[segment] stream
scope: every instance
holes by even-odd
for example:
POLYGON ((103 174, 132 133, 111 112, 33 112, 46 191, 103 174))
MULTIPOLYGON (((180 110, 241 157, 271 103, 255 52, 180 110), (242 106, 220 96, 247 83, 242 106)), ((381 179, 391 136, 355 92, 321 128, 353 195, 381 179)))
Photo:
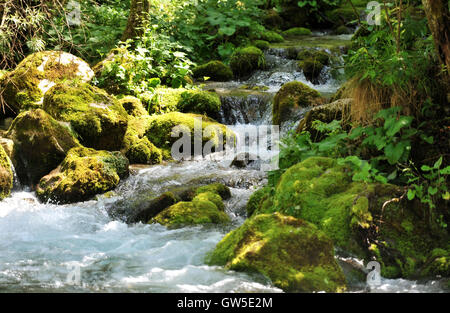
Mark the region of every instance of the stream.
MULTIPOLYGON (((266 182, 266 172, 251 168, 239 169, 231 166, 231 160, 211 157, 206 159, 152 166, 133 166, 131 176, 122 182, 112 194, 99 196, 94 200, 68 205, 41 204, 32 191, 16 186, 10 197, 0 202, 0 292, 283 292, 261 275, 240 273, 204 264, 204 258, 227 233, 245 221, 245 205, 251 194, 266 182), (226 211, 232 219, 231 225, 221 226, 201 226, 170 230, 160 225, 128 224, 119 218, 112 218, 109 213, 120 203, 129 203, 145 194, 159 195, 173 187, 222 182, 231 188, 232 198, 226 201, 226 211), (80 279, 78 284, 71 284, 67 277, 76 269, 80 279)), ((339 88, 340 82, 331 75, 331 68, 324 68, 319 86, 308 82, 294 60, 288 60, 285 47, 276 47, 267 50, 268 69, 254 73, 248 80, 223 83, 208 82, 205 88, 213 89, 221 95, 222 107, 220 122, 227 124, 238 135, 244 134, 254 126, 271 124, 271 102, 274 94, 284 83, 294 80, 302 81, 325 95, 330 95, 339 88)), ((349 292, 442 292, 438 281, 419 282, 400 279, 394 280, 382 279, 382 284, 368 291, 362 283, 349 284, 349 292)), ((310 45, 327 49, 327 43, 333 44, 349 40, 350 36, 329 36, 316 33, 309 41, 310 45)), ((255 142, 250 142, 248 152, 255 152, 255 142)), ((287 42, 288 47, 296 47, 295 43, 287 42)))

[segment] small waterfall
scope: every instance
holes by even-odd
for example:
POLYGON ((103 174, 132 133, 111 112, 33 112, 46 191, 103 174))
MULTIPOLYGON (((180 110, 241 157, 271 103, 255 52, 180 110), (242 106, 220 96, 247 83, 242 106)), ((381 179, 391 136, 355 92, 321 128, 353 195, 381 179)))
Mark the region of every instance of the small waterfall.
POLYGON ((263 93, 237 92, 241 94, 221 95, 221 100, 222 104, 221 108, 219 121, 224 124, 228 125, 245 124, 250 124, 259 125, 265 123, 271 123, 271 107, 273 96, 271 93, 263 93))

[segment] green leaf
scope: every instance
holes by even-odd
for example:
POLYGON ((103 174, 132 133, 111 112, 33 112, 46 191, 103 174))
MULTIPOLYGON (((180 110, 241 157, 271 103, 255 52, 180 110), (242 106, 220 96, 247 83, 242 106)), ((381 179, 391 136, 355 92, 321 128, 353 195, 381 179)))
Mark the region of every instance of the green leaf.
POLYGON ((408 200, 412 200, 414 199, 416 195, 416 191, 412 189, 409 189, 407 195, 408 200))
POLYGON ((435 163, 433 167, 435 168, 433 169, 436 169, 440 168, 440 167, 442 163, 442 159, 443 161, 442 155, 435 163))

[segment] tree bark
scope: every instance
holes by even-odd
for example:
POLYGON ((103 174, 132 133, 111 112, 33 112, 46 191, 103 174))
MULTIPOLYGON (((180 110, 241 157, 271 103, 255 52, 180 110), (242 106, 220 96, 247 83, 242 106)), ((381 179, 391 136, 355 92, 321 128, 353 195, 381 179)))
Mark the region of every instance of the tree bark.
POLYGON ((422 0, 425 11, 428 21, 429 27, 433 36, 439 60, 447 69, 445 75, 446 75, 445 80, 449 81, 450 61, 450 45, 449 41, 450 33, 450 17, 448 4, 448 0, 422 0))
POLYGON ((126 28, 122 36, 122 41, 136 37, 140 36, 143 32, 143 28, 148 20, 149 16, 148 15, 150 11, 150 0, 131 0, 130 11, 126 28))

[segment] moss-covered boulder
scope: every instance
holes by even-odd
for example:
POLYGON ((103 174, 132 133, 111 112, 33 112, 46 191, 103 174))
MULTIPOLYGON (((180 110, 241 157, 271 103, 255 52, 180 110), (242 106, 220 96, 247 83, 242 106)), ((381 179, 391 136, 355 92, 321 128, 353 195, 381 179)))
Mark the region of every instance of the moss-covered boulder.
POLYGON ((37 195, 41 201, 49 201, 57 203, 70 203, 84 201, 88 200, 98 194, 102 194, 115 188, 121 179, 127 177, 129 173, 129 161, 119 152, 98 151, 88 148, 80 147, 71 149, 61 164, 49 174, 43 177, 38 184, 36 191, 37 195))
POLYGON ((276 125, 280 125, 294 115, 293 113, 297 110, 301 108, 305 108, 311 106, 316 103, 317 100, 320 96, 319 92, 309 87, 302 83, 297 81, 295 81, 284 84, 275 96, 273 106, 273 123, 276 125))
POLYGON ((249 47, 241 48, 237 49, 232 55, 230 61, 230 66, 234 74, 239 77, 247 76, 256 70, 265 68, 265 57, 263 52, 259 49, 253 46, 247 46, 249 47))
POLYGON ((120 104, 123 107, 127 113, 132 116, 137 117, 145 115, 149 115, 148 114, 141 101, 137 98, 133 96, 126 96, 118 100, 120 104))
POLYGON ((336 25, 346 25, 353 21, 358 19, 360 13, 356 14, 353 8, 347 8, 343 7, 345 8, 339 8, 329 11, 328 10, 325 14, 330 21, 336 25))
POLYGON ((306 131, 310 132, 312 136, 311 137, 317 140, 321 140, 325 136, 312 127, 314 121, 318 120, 328 124, 334 120, 341 120, 341 126, 345 129, 350 130, 349 119, 350 110, 353 100, 349 98, 347 99, 341 99, 328 104, 321 105, 313 107, 302 119, 297 127, 296 132, 299 133, 306 131))
POLYGON ((159 87, 155 89, 155 94, 149 106, 149 113, 155 113, 160 114, 165 113, 174 112, 178 111, 178 104, 182 98, 182 94, 188 89, 182 88, 173 88, 159 87))
POLYGON ((38 110, 27 111, 18 115, 8 131, 7 136, 14 141, 13 161, 20 181, 25 184, 36 184, 39 180, 42 177, 58 166, 62 160, 66 157, 67 153, 71 148, 81 146, 68 127, 59 123, 43 110, 37 109, 38 110))
POLYGON ((221 101, 219 96, 214 92, 195 90, 190 91, 186 91, 182 93, 181 98, 177 106, 180 112, 188 113, 192 113, 205 114, 208 116, 217 119, 218 115, 221 105, 221 101))
POLYGON ((264 201, 268 199, 270 196, 273 190, 274 189, 268 186, 266 186, 259 189, 252 194, 249 199, 246 205, 246 208, 247 216, 250 217, 259 209, 262 207, 264 201))
POLYGON ((267 41, 271 43, 280 43, 284 41, 284 39, 281 35, 274 31, 265 31, 260 34, 260 39, 267 41))
POLYGON ((0 79, 0 90, 2 90, 2 98, 6 102, 5 111, 0 113, 0 116, 16 116, 21 111, 41 107, 44 95, 55 84, 63 81, 74 80, 81 82, 86 82, 92 79, 94 74, 88 64, 79 58, 69 53, 57 51, 46 51, 32 54, 25 58, 13 71, 9 72, 0 79))
POLYGON ((416 203, 399 198, 405 193, 404 188, 388 184, 358 182, 352 180, 352 171, 348 166, 339 164, 335 159, 314 157, 292 166, 282 175, 277 185, 269 207, 259 208, 260 213, 279 212, 309 221, 327 234, 333 241, 335 246, 345 253, 368 261, 373 260, 380 262, 382 276, 390 278, 411 278, 420 277, 431 252, 436 248, 447 249, 449 236, 445 229, 436 229, 430 225, 429 211, 416 203))
POLYGON ((324 65, 329 65, 331 57, 330 54, 323 50, 319 49, 304 49, 300 51, 299 51, 297 55, 297 60, 302 61, 304 61, 308 59, 312 59, 319 62, 324 65))
POLYGON ((157 164, 161 163, 163 156, 161 150, 156 147, 145 135, 146 132, 150 124, 150 117, 147 115, 129 118, 127 130, 124 137, 122 152, 129 160, 131 164, 157 164))
POLYGON ((201 187, 195 191, 195 195, 191 201, 181 201, 165 209, 149 221, 151 223, 158 223, 166 226, 170 228, 177 228, 187 226, 205 224, 219 224, 228 223, 230 220, 229 216, 224 212, 225 208, 221 194, 226 196, 230 191, 226 186, 219 184, 214 184, 201 187))
POLYGON ((179 126, 178 129, 191 136, 191 143, 194 144, 194 129, 197 122, 198 124, 199 130, 202 129, 202 143, 212 142, 214 148, 218 148, 220 142, 219 138, 223 135, 223 144, 227 144, 227 138, 235 139, 235 134, 225 126, 207 117, 197 114, 174 112, 164 114, 151 116, 148 120, 148 125, 146 128, 145 136, 157 147, 170 152, 173 143, 174 143, 182 137, 181 132, 178 137, 173 132, 175 127, 179 126))
POLYGON ((2 146, 0 144, 0 200, 2 200, 10 195, 11 190, 13 186, 13 178, 12 165, 10 160, 2 146))
POLYGON ((338 35, 352 34, 352 30, 346 26, 345 25, 341 25, 337 27, 334 31, 335 34, 338 35))
POLYGON ((111 151, 120 150, 127 127, 128 119, 128 114, 119 102, 113 97, 109 95, 103 90, 87 84, 57 84, 50 89, 45 95, 44 100, 43 109, 56 119, 69 123, 73 129, 78 135, 80 141, 84 146, 96 149, 102 149, 111 151))
POLYGON ((270 48, 270 43, 268 41, 262 40, 256 40, 251 44, 261 50, 266 50, 270 48))
POLYGON ((307 36, 312 35, 312 33, 310 29, 302 27, 295 27, 287 30, 282 33, 283 36, 286 37, 307 36))
POLYGON ((217 60, 214 60, 202 65, 198 66, 193 69, 193 74, 194 78, 203 80, 204 77, 209 77, 210 80, 217 81, 227 81, 233 79, 233 73, 230 67, 226 65, 222 62, 217 60))
POLYGON ((226 235, 207 258, 207 263, 213 265, 221 265, 231 270, 260 273, 271 279, 274 285, 288 292, 316 292, 320 291, 337 292, 345 290, 346 281, 342 271, 334 258, 334 250, 332 241, 322 232, 313 225, 303 220, 277 213, 257 215, 249 219, 239 228, 226 235))
POLYGON ((324 67, 325 66, 321 63, 315 60, 310 58, 303 61, 299 61, 298 64, 299 67, 303 72, 307 80, 313 82, 314 84, 318 83, 318 80, 321 73, 324 67))

